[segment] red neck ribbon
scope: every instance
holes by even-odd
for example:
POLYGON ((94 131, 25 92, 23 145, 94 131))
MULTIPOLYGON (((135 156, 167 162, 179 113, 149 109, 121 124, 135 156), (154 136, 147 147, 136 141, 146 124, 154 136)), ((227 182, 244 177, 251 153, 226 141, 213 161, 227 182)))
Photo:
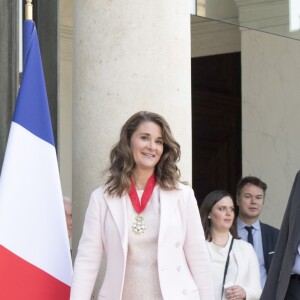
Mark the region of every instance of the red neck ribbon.
POLYGON ((140 203, 136 189, 132 178, 130 178, 131 184, 131 188, 129 192, 129 196, 131 200, 133 206, 135 210, 138 214, 142 213, 146 207, 149 201, 153 191, 156 184, 156 180, 154 172, 149 178, 145 187, 143 194, 142 193, 141 203, 140 203))

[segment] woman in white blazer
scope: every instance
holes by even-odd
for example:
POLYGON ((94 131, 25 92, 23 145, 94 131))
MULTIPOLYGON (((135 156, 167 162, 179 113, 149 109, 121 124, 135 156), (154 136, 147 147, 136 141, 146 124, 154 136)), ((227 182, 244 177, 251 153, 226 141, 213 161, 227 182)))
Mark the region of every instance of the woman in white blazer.
POLYGON ((260 274, 258 260, 252 245, 240 239, 237 235, 237 231, 235 223, 235 208, 232 196, 228 192, 221 190, 216 190, 207 195, 204 199, 201 206, 200 211, 203 226, 208 250, 211 261, 214 290, 214 300, 226 299, 231 300, 259 300, 261 293, 260 274))
POLYGON ((119 141, 113 148, 110 155, 109 175, 105 185, 95 190, 92 194, 86 214, 83 231, 74 267, 74 272, 70 300, 90 300, 102 258, 105 254, 107 263, 105 276, 97 299, 120 300, 177 300, 184 299, 211 300, 213 296, 208 254, 196 200, 192 189, 186 185, 179 183, 180 173, 176 164, 180 157, 180 147, 173 137, 168 124, 160 115, 149 112, 137 112, 122 127, 119 141))

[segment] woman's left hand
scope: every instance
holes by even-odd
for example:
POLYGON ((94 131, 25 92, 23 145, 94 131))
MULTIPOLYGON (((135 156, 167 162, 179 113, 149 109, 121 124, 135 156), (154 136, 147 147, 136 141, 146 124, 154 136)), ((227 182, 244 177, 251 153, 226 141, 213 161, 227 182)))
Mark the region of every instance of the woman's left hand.
POLYGON ((246 293, 244 289, 240 286, 238 285, 234 285, 225 289, 225 293, 226 299, 231 300, 241 300, 246 299, 246 293))

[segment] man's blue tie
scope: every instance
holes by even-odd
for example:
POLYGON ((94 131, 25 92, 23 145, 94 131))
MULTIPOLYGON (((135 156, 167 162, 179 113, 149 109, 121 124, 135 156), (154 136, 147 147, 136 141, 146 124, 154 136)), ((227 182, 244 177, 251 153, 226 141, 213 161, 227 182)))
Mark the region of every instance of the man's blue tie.
POLYGON ((245 228, 248 232, 248 234, 247 241, 251 244, 253 245, 253 236, 252 232, 253 226, 245 226, 245 228))

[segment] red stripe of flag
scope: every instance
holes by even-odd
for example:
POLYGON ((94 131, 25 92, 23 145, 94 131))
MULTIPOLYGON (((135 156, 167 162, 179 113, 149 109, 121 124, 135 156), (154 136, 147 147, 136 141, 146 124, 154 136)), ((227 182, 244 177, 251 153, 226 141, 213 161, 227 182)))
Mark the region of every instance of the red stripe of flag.
POLYGON ((61 300, 70 299, 70 287, 42 270, 24 260, 4 247, 0 245, 0 281, 1 285, 0 292, 0 299, 3 300, 54 300, 52 299, 61 300))

